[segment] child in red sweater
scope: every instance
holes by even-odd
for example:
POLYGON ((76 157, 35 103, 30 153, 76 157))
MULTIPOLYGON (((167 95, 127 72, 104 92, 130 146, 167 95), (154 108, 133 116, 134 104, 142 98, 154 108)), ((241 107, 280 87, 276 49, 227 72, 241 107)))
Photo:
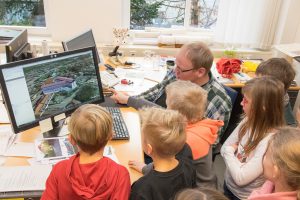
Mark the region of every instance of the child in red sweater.
POLYGON ((70 141, 79 148, 79 153, 67 160, 62 161, 55 165, 46 183, 46 189, 43 194, 41 200, 55 199, 57 200, 62 199, 82 200, 80 199, 106 199, 111 200, 128 199, 130 192, 130 181, 129 174, 126 168, 103 156, 104 147, 112 136, 112 119, 109 113, 102 107, 95 105, 88 104, 80 107, 72 114, 68 127, 70 132, 70 141))

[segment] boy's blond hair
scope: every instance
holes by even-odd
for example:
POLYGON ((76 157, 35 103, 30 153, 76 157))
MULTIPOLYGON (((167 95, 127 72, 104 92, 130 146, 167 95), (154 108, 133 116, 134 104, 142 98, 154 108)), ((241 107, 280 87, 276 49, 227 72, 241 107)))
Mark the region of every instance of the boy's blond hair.
POLYGON ((207 92, 202 88, 196 84, 189 81, 186 81, 178 80, 174 82, 173 82, 166 86, 167 101, 167 105, 169 109, 176 110, 178 111, 187 118, 188 122, 194 123, 203 119, 206 110, 207 102, 207 92))
POLYGON ((90 104, 86 104, 79 107, 71 116, 68 126, 70 133, 71 137, 76 143, 82 151, 90 154, 94 154, 105 146, 112 135, 112 118, 110 114, 102 107, 97 105, 90 104))
POLYGON ((155 154, 162 158, 168 158, 174 156, 182 149, 184 145, 186 140, 186 136, 185 129, 186 123, 184 117, 177 111, 171 110, 167 110, 160 108, 146 108, 139 111, 141 122, 141 130, 144 137, 144 143, 149 143, 152 147, 155 154))

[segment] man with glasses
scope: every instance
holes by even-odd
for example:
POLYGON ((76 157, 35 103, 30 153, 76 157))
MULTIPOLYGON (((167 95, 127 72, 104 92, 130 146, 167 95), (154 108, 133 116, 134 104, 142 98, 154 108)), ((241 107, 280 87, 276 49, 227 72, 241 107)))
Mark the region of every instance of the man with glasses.
POLYGON ((213 55, 209 48, 204 43, 199 42, 195 43, 191 43, 183 46, 176 56, 175 66, 174 70, 170 70, 165 77, 162 82, 156 85, 148 90, 137 96, 131 97, 125 95, 121 93, 117 93, 112 97, 116 102, 137 108, 137 109, 145 105, 149 106, 150 103, 140 101, 141 98, 163 107, 167 107, 165 101, 166 99, 165 87, 170 83, 176 80, 176 79, 190 81, 200 86, 208 92, 208 103, 205 116, 208 118, 224 121, 224 125, 219 133, 219 138, 224 132, 228 124, 232 108, 231 101, 224 88, 212 75, 210 71, 213 61, 213 55))

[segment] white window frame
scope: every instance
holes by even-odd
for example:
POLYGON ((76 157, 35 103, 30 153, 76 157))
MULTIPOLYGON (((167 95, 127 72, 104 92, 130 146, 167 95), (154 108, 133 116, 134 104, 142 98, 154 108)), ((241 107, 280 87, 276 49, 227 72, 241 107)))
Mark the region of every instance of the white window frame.
POLYGON ((22 26, 0 25, 0 28, 5 28, 17 30, 22 29, 27 29, 29 35, 46 36, 50 36, 51 34, 50 22, 49 9, 49 1, 51 0, 43 0, 44 6, 45 17, 46 23, 46 27, 42 27, 26 26, 22 26))
MULTIPOLYGON (((30 36, 39 37, 48 37, 51 41, 52 31, 51 22, 53 22, 52 18, 54 17, 49 14, 53 13, 53 9, 55 9, 51 3, 51 0, 44 0, 44 9, 45 13, 46 27, 21 26, 13 26, 1 25, 0 28, 19 29, 24 28, 28 29, 28 32, 30 36), (52 12, 50 12, 50 6, 52 10, 52 12)), ((211 34, 213 37, 213 32, 208 29, 196 28, 191 28, 189 24, 190 24, 190 19, 191 11, 190 13, 191 5, 191 0, 186 0, 186 2, 184 24, 182 27, 188 30, 190 28, 197 31, 200 35, 205 33, 206 35, 211 34)), ((120 4, 119 4, 122 8, 122 18, 120 22, 122 22, 120 24, 124 27, 130 27, 130 0, 121 0, 123 1, 119 1, 120 4)), ((141 30, 130 30, 130 33, 141 32, 141 30)), ((168 30, 172 31, 174 29, 175 31, 175 28, 169 28, 168 30)), ((118 1, 115 0, 114 3, 118 2, 118 1)), ((160 28, 154 28, 157 30, 160 28)), ((84 12, 82 15, 84 16, 84 12)), ((57 1, 56 4, 58 3, 57 1)))
MULTIPOLYGON (((198 31, 201 36, 201 33, 213 37, 213 30, 201 28, 193 28, 190 26, 191 10, 191 5, 192 1, 190 0, 186 0, 185 13, 184 21, 184 25, 181 27, 187 29, 193 29, 198 31)), ((128 14, 125 14, 124 16, 124 20, 123 24, 127 27, 130 27, 130 0, 124 0, 123 4, 124 12, 128 14)), ((133 34, 137 33, 146 32, 145 30, 136 30, 130 29, 130 33, 134 33, 133 34)), ((155 28, 155 30, 162 30, 167 29, 176 31, 176 28, 172 28, 155 28)))
MULTIPOLYGON (((182 27, 186 28, 190 28, 191 27, 190 25, 191 11, 190 13, 191 9, 192 0, 186 0, 185 13, 184 21, 184 25, 182 27)), ((124 16, 124 25, 126 25, 126 27, 130 27, 130 0, 123 0, 124 16)), ((203 28, 197 28, 200 30, 202 29, 203 31, 203 28)), ((209 29, 204 29, 207 30, 211 30, 209 29)), ((135 30, 130 30, 133 31, 135 30)), ((171 27, 170 29, 172 29, 171 27)))

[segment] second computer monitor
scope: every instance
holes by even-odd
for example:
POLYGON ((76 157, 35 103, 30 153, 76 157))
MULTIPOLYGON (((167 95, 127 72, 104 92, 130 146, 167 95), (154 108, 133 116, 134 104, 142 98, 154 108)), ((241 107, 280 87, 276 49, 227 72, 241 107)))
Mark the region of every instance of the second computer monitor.
MULTIPOLYGON (((96 43, 93 34, 92 29, 85 31, 85 32, 74 37, 68 40, 62 42, 63 47, 65 51, 67 51, 79 49, 87 47, 94 46, 96 47, 96 43)), ((98 52, 96 52, 97 54, 98 63, 103 63, 103 62, 100 58, 98 52)))
POLYGON ((16 61, 21 60, 27 59, 32 57, 32 55, 30 51, 30 45, 28 42, 28 34, 26 29, 24 29, 15 37, 7 44, 5 45, 6 53, 6 61, 7 63, 16 61))

